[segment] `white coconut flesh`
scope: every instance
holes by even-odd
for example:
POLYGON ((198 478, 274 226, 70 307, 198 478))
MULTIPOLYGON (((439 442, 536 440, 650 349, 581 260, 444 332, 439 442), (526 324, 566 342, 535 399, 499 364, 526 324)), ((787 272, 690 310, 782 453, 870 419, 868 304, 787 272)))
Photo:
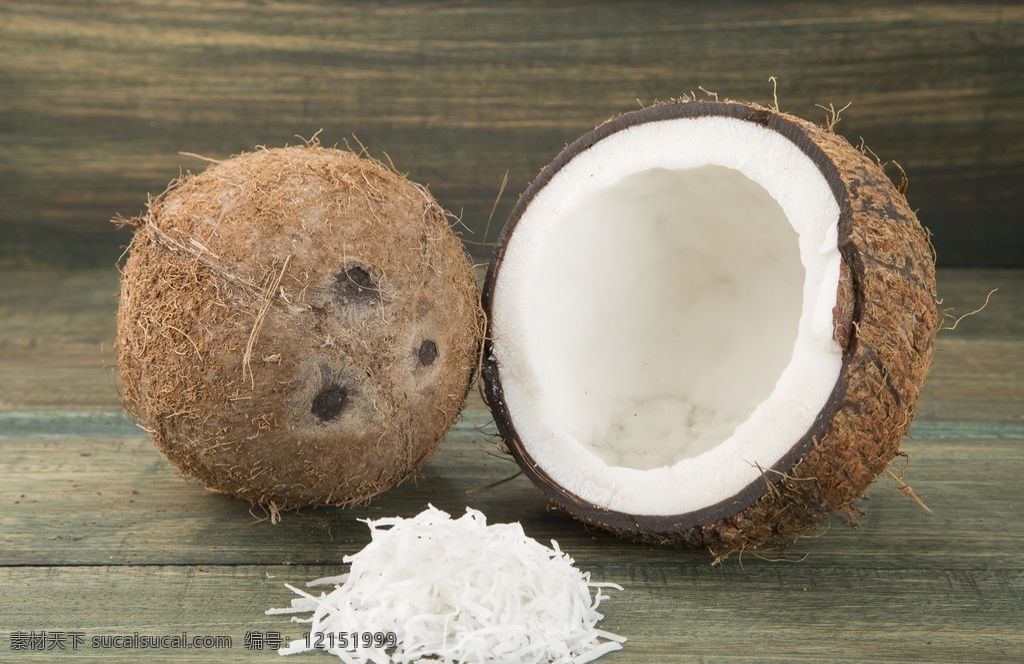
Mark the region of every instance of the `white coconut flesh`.
POLYGON ((527 456, 562 489, 596 506, 632 515, 683 515, 716 505, 741 492, 779 462, 807 432, 837 385, 843 352, 834 337, 833 314, 841 269, 837 241, 838 203, 817 166, 792 141, 760 124, 727 117, 707 116, 651 121, 614 132, 566 162, 528 202, 507 240, 492 296, 490 331, 506 412, 527 456))

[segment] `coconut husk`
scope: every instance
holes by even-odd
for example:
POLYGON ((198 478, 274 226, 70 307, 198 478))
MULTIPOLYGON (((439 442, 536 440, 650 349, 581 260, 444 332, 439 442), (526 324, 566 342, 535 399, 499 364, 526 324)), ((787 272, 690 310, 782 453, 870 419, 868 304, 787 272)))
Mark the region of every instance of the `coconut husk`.
POLYGON ((187 174, 150 202, 146 214, 130 221, 136 228, 122 272, 116 351, 125 403, 167 459, 185 474, 202 480, 210 489, 278 509, 364 501, 410 476, 435 450, 462 407, 477 359, 481 320, 475 279, 468 259, 445 214, 426 190, 371 159, 314 144, 303 147, 261 149, 216 163, 198 175, 187 174))

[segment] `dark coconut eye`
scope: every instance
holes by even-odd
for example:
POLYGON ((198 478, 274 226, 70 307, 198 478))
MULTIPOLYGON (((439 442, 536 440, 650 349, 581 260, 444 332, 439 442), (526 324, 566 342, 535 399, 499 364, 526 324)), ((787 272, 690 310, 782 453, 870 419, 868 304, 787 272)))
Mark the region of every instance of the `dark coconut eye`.
POLYGON ((417 356, 419 361, 422 366, 429 366, 435 361, 438 356, 438 349, 436 343, 433 341, 428 339, 423 341, 417 352, 417 356))
POLYGON ((349 399, 348 390, 337 384, 331 384, 320 391, 314 398, 312 404, 311 411, 322 423, 336 419, 344 409, 348 403, 349 399))
POLYGON ((373 270, 359 264, 351 264, 341 268, 335 275, 331 288, 332 294, 337 304, 344 307, 359 304, 375 305, 380 303, 382 299, 378 277, 373 270))

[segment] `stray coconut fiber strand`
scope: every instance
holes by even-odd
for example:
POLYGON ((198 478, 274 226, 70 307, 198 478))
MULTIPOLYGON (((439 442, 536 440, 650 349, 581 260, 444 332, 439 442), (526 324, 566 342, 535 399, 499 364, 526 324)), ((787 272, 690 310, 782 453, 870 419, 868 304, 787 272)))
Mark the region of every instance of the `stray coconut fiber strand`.
MULTIPOLYGON (((308 623, 312 635, 368 633, 395 635, 396 647, 350 642, 342 649, 338 639, 328 639, 322 648, 347 663, 465 662, 584 663, 621 648, 626 638, 595 628, 603 616, 597 609, 606 598, 602 588, 623 589, 616 584, 591 582, 589 572, 581 572, 553 539, 551 549, 525 535, 520 523, 488 525, 482 512, 468 508, 462 518, 451 520, 450 515, 432 506, 410 520, 399 517, 365 520, 371 531, 372 541, 359 552, 343 559, 351 566, 348 574, 311 581, 308 586, 335 584, 334 591, 316 596, 288 585, 299 597, 292 600, 290 608, 270 609, 267 614, 313 613, 307 618, 292 617, 295 622, 308 623)), ((300 639, 279 650, 284 655, 315 650, 315 640, 300 639)))

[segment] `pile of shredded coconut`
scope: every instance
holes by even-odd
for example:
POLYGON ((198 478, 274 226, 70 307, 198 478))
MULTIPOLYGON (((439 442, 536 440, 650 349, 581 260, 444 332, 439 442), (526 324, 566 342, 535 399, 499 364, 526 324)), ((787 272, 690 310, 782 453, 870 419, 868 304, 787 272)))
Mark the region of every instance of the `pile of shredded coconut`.
MULTIPOLYGON (((581 572, 553 539, 551 549, 526 536, 519 523, 487 525, 485 514, 470 508, 458 520, 432 506, 410 520, 398 517, 366 520, 373 540, 361 551, 343 559, 350 564, 349 574, 312 581, 307 586, 335 584, 335 590, 317 597, 286 584, 301 597, 293 599, 289 608, 267 610, 266 614, 313 613, 309 618, 292 617, 293 622, 309 623, 311 634, 391 633, 398 638, 396 647, 364 647, 362 642, 340 648, 338 639, 320 639, 322 648, 348 663, 403 663, 416 661, 457 662, 588 663, 609 652, 621 649, 625 638, 594 627, 604 616, 596 610, 605 598, 601 588, 623 589, 615 583, 591 583, 589 572, 581 572)), ((279 651, 283 655, 315 650, 316 641, 295 640, 279 651)))

